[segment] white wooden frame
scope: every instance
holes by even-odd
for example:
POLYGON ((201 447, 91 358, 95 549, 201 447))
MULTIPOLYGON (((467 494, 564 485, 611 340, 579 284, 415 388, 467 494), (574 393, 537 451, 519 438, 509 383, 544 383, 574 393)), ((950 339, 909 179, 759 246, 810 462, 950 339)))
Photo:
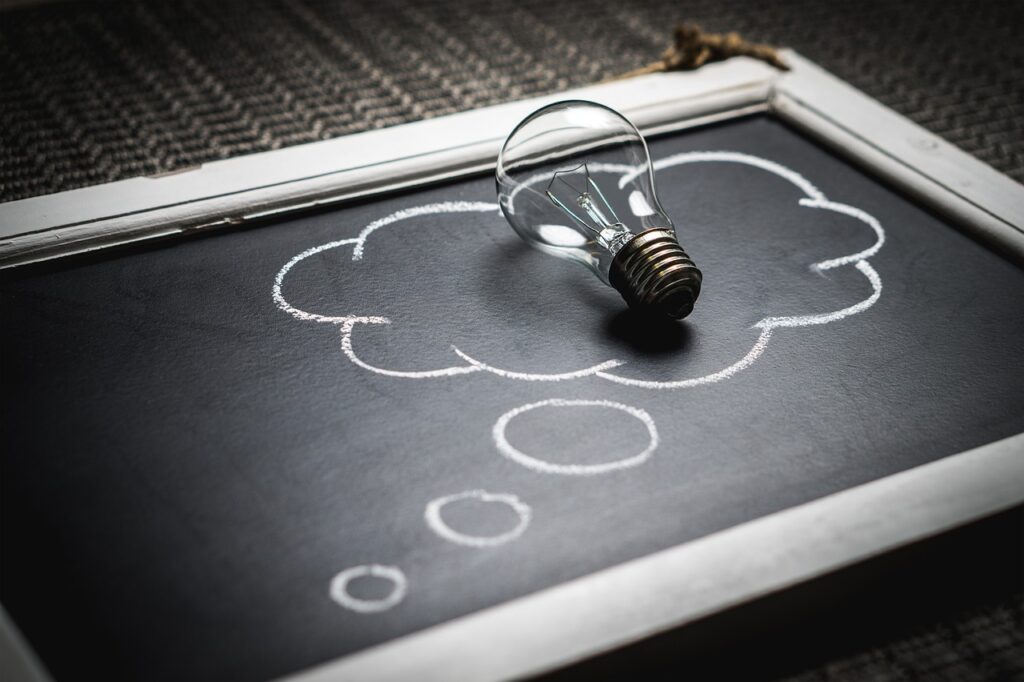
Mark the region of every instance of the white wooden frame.
MULTIPOLYGON (((592 99, 622 111, 648 135, 766 111, 798 128, 1024 264, 1024 187, 919 127, 792 52, 784 52, 793 70, 784 73, 743 57, 688 73, 657 74, 292 148, 213 163, 198 169, 152 178, 138 178, 0 205, 0 267, 10 267, 129 242, 225 226, 492 169, 505 134, 524 116, 545 103, 568 98, 592 99)), ((344 680, 496 680, 540 673, 683 624, 1024 502, 1024 433, 801 505, 376 646, 289 678, 301 682, 344 680)), ((5 679, 48 679, 0 609, 0 671, 5 679)))

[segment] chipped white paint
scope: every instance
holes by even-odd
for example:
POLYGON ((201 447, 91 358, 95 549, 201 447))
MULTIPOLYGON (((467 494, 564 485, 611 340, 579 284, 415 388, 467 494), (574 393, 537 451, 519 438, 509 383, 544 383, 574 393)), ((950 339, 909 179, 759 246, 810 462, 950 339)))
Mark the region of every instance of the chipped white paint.
POLYGON ((608 400, 571 400, 554 398, 528 404, 513 409, 499 417, 492 430, 492 434, 497 448, 501 454, 520 465, 541 473, 580 476, 596 475, 635 467, 647 461, 659 445, 659 437, 654 421, 647 412, 639 408, 608 400), (538 456, 525 453, 513 446, 507 439, 506 430, 509 423, 518 416, 526 412, 542 408, 565 408, 590 407, 609 408, 621 411, 639 420, 647 430, 649 439, 647 444, 639 453, 622 457, 616 460, 594 464, 583 464, 573 463, 563 464, 550 462, 538 456))
MULTIPOLYGON (((359 261, 363 256, 368 238, 379 229, 414 217, 467 212, 495 212, 499 205, 487 202, 440 202, 400 210, 366 225, 357 237, 333 241, 304 251, 290 260, 275 277, 272 297, 279 308, 300 320, 338 325, 341 331, 341 351, 353 364, 373 373, 391 377, 417 379, 450 377, 474 373, 485 373, 511 380, 532 381, 564 381, 594 376, 618 384, 651 389, 677 389, 704 386, 722 381, 751 366, 764 352, 775 329, 806 327, 834 322, 865 311, 878 301, 882 291, 881 277, 868 261, 885 244, 885 231, 878 220, 862 209, 829 200, 820 189, 797 172, 773 161, 739 152, 719 151, 678 153, 653 162, 655 170, 696 163, 738 163, 768 172, 790 183, 805 195, 797 201, 801 207, 836 212, 860 221, 874 233, 875 240, 869 247, 858 252, 810 264, 811 269, 820 272, 852 264, 867 279, 872 293, 860 302, 839 310, 805 315, 764 318, 753 326, 760 331, 752 347, 740 360, 721 370, 698 377, 676 379, 671 377, 649 380, 626 377, 612 371, 626 363, 614 359, 576 370, 562 373, 542 373, 513 371, 486 364, 453 346, 452 351, 464 364, 425 370, 400 370, 373 366, 356 355, 352 338, 356 325, 390 324, 385 317, 348 315, 330 316, 304 311, 288 302, 283 293, 286 276, 300 262, 324 251, 345 246, 352 246, 352 261, 359 261)), ((614 164, 594 164, 592 171, 620 173, 619 186, 624 187, 646 169, 614 164)), ((517 191, 546 177, 540 174, 516 188, 517 191)), ((633 206, 634 212, 644 210, 643 206, 633 206)), ((514 200, 515 191, 507 200, 514 200)))
POLYGON ((532 515, 532 509, 515 495, 506 493, 489 493, 483 490, 471 490, 431 500, 426 507, 424 517, 428 526, 441 537, 457 544, 478 548, 495 547, 511 541, 523 534, 530 522, 532 515), (518 518, 516 526, 506 532, 491 536, 472 535, 454 530, 442 517, 442 511, 446 505, 469 499, 489 503, 505 504, 515 512, 518 518))
POLYGON ((350 567, 335 575, 330 584, 330 597, 338 604, 353 611, 366 614, 382 612, 390 609, 402 601, 407 593, 408 582, 403 572, 398 567, 375 564, 350 567), (351 581, 366 576, 392 581, 393 585, 391 592, 385 597, 378 599, 363 599, 352 596, 348 591, 348 586, 351 581))

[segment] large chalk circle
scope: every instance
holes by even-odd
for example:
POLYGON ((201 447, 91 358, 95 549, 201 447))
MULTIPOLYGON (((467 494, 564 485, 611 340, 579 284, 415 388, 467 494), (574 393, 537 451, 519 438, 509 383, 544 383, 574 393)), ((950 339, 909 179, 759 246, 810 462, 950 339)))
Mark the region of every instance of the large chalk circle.
POLYGON ((654 421, 647 412, 641 409, 613 401, 599 400, 548 399, 518 407, 502 415, 495 424, 492 431, 495 444, 502 455, 523 466, 542 473, 581 476, 602 474, 637 466, 648 460, 658 445, 659 439, 654 421), (572 408, 575 407, 587 407, 606 408, 621 411, 639 420, 648 431, 648 441, 641 451, 611 461, 593 464, 556 463, 545 460, 541 455, 524 453, 512 445, 506 437, 506 430, 509 423, 518 416, 533 410, 548 408, 572 408))

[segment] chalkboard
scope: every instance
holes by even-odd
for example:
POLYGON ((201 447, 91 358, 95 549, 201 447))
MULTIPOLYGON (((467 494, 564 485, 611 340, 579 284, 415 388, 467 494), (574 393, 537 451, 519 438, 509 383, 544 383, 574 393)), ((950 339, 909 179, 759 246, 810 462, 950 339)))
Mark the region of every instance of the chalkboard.
POLYGON ((757 116, 652 141, 661 200, 705 278, 695 313, 680 324, 641 321, 587 271, 527 249, 498 214, 491 177, 480 177, 271 224, 8 275, 2 284, 2 436, 0 600, 56 678, 265 679, 290 673, 751 519, 1024 431, 1024 272, 952 227, 770 117, 757 116))

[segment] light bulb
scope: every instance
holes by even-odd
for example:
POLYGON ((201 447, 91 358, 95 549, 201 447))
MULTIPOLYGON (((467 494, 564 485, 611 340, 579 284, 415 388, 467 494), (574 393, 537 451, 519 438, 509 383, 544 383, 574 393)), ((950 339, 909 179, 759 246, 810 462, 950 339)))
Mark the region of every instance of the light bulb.
POLYGON ((678 242, 673 224, 662 208, 656 196, 652 166, 645 141, 636 128, 617 112, 593 102, 574 100, 547 105, 529 116, 512 131, 498 157, 496 176, 500 206, 508 222, 526 242, 547 254, 585 265, 603 281, 618 290, 631 307, 682 319, 690 313, 700 291, 702 274, 678 242))

